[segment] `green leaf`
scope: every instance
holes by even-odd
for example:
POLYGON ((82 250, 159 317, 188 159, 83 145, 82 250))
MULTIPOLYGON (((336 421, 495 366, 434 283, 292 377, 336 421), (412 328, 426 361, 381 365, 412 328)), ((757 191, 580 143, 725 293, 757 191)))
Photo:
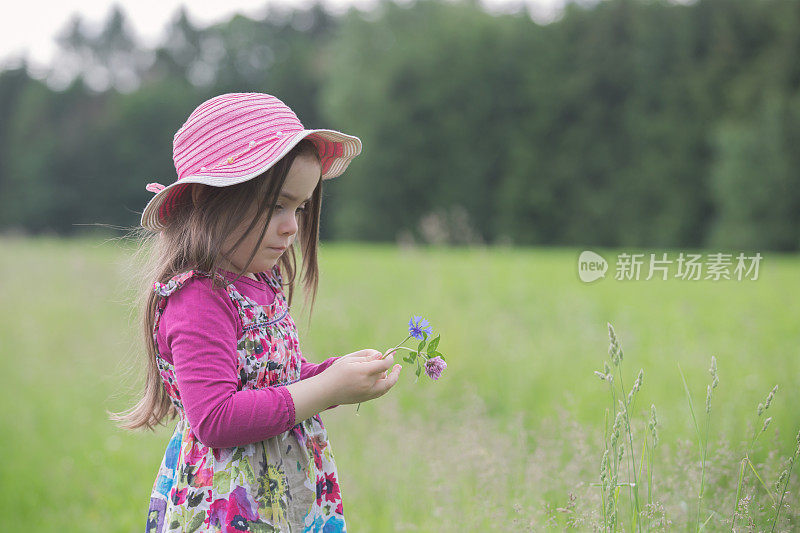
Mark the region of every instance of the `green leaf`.
POLYGON ((436 334, 438 335, 428 344, 427 349, 427 354, 431 354, 435 352, 438 345, 440 339, 440 335, 436 334))
POLYGON ((403 360, 409 363, 413 363, 415 361, 409 356, 405 356, 404 355, 403 360))
POLYGON ((240 470, 244 475, 245 479, 252 485, 256 485, 256 478, 249 457, 245 456, 241 462, 240 460, 240 470))
POLYGON ((423 349, 426 343, 426 341, 424 340, 419 343, 419 344, 417 352, 421 352, 423 349))
POLYGON ((261 521, 248 521, 249 531, 256 533, 273 533, 276 531, 274 526, 261 521))
POLYGON ((418 355, 418 353, 416 352, 409 352, 409 355, 413 363, 415 361, 418 355))
POLYGON ((243 451, 242 447, 237 447, 231 459, 231 463, 232 462, 238 461, 242 457, 243 451))
POLYGON ((440 357, 446 362, 444 355, 437 351, 434 351, 431 355, 434 357, 440 357))
POLYGON ((418 378, 422 370, 422 368, 419 364, 418 366, 417 364, 416 375, 418 378))
POLYGON ((229 467, 228 469, 218 470, 214 472, 213 481, 213 487, 214 491, 222 493, 227 492, 230 487, 230 477, 231 473, 229 467))
POLYGON ((203 490, 198 490, 194 491, 190 490, 187 495, 188 508, 197 507, 203 500, 205 495, 203 490))
POLYGON ((192 533, 198 529, 204 522, 206 512, 201 511, 193 517, 191 521, 188 526, 188 533, 192 533))

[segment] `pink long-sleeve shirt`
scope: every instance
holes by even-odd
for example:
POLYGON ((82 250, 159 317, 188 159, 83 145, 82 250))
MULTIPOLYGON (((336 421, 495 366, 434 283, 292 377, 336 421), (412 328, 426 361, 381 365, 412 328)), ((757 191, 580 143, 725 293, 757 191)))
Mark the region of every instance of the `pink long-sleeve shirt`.
MULTIPOLYGON (((295 423, 295 408, 293 399, 286 386, 269 387, 253 390, 237 390, 237 342, 243 333, 241 319, 233 302, 224 288, 211 290, 212 280, 208 277, 192 277, 178 290, 169 296, 161 318, 156 338, 160 355, 174 366, 177 385, 187 419, 200 443, 212 447, 241 446, 266 439, 289 430, 295 423)), ((262 305, 270 304, 276 295, 267 283, 246 277, 242 277, 233 284, 239 293, 262 305)), ((318 364, 310 363, 301 354, 301 380, 321 373, 339 357, 331 357, 318 364)), ((222 270, 223 275, 231 281, 237 277, 235 273, 222 270)))

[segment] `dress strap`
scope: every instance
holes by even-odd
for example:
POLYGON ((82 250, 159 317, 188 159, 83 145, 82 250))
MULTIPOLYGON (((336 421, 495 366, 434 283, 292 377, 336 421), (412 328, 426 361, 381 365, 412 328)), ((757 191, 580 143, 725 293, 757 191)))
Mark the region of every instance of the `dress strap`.
POLYGON ((170 295, 183 285, 192 277, 195 272, 196 271, 192 270, 172 277, 167 283, 154 282, 153 287, 154 291, 161 297, 166 297, 170 295))
MULTIPOLYGON (((203 276, 210 277, 210 274, 199 270, 192 270, 175 275, 171 278, 166 283, 154 282, 153 289, 159 296, 166 297, 172 294, 186 283, 192 276, 203 276)), ((228 287, 230 284, 220 276, 218 276, 228 287)))
MULTIPOLYGON (((264 318, 257 316, 261 307, 257 303, 241 294, 232 283, 227 280, 219 271, 216 276, 224 285, 227 293, 233 302, 240 317, 244 329, 251 327, 254 323, 263 322, 264 318)), ((157 329, 160 316, 166 304, 166 299, 185 284, 193 277, 201 276, 206 277, 212 277, 209 272, 198 270, 190 270, 173 276, 166 283, 154 282, 153 289, 160 297, 157 307, 157 314, 153 330, 157 329)), ((272 269, 263 272, 264 278, 268 284, 275 292, 275 298, 284 302, 279 267, 275 265, 272 269)))
MULTIPOLYGON (((165 283, 155 282, 153 286, 154 291, 159 295, 163 297, 168 296, 184 285, 191 277, 199 275, 207 277, 211 277, 210 273, 198 270, 192 270, 175 275, 165 283)), ((282 276, 279 265, 277 263, 271 269, 263 272, 263 277, 267 284, 277 292, 282 292, 282 276)), ((240 296, 231 283, 219 274, 216 276, 240 298, 240 296)), ((243 303, 247 303, 243 298, 243 303)))
POLYGON ((264 279, 271 288, 278 294, 282 294, 283 290, 282 284, 283 280, 280 268, 279 263, 276 263, 271 269, 266 271, 262 272, 264 279))

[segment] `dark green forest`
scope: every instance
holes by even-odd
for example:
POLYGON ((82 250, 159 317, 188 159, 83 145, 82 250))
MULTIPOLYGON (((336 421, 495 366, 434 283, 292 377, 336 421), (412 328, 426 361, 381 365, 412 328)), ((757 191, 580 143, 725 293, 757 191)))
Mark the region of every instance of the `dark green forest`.
POLYGON ((364 150, 341 177, 325 182, 321 239, 391 241, 408 238, 436 243, 499 243, 525 245, 706 247, 793 251, 800 247, 800 4, 794 0, 703 0, 687 5, 641 0, 609 0, 590 5, 567 4, 562 17, 539 25, 525 12, 491 15, 475 1, 420 0, 406 6, 383 0, 373 11, 330 14, 319 3, 306 10, 271 9, 261 21, 239 16, 207 28, 194 27, 184 11, 176 12, 161 46, 151 50, 140 45, 121 8, 111 9, 100 34, 89 33, 79 16, 67 22, 58 38, 59 52, 49 76, 33 76, 25 61, 0 71, 0 232, 69 235, 105 228, 135 227, 151 194, 143 188, 147 182, 171 183, 176 178, 172 158, 172 137, 192 110, 204 100, 224 92, 258 91, 275 94, 295 110, 306 128, 331 128, 361 137, 364 150), (59 85, 67 65, 76 75, 59 85), (107 88, 96 89, 97 80, 108 79, 107 88))

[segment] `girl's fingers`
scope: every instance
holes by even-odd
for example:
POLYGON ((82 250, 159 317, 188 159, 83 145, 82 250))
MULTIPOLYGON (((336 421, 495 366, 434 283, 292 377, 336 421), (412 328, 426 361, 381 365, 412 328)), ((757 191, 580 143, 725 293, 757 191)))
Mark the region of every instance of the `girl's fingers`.
POLYGON ((393 386, 397 382, 402 365, 397 364, 390 370, 384 371, 384 375, 382 379, 387 380, 391 383, 389 387, 393 386))
POLYGON ((349 357, 361 359, 370 360, 375 359, 381 355, 380 351, 368 349, 364 349, 359 351, 348 354, 342 357, 349 357))
POLYGON ((385 358, 381 358, 381 353, 377 358, 367 363, 371 365, 370 374, 375 374, 389 370, 394 364, 393 358, 393 354, 391 354, 385 358))

